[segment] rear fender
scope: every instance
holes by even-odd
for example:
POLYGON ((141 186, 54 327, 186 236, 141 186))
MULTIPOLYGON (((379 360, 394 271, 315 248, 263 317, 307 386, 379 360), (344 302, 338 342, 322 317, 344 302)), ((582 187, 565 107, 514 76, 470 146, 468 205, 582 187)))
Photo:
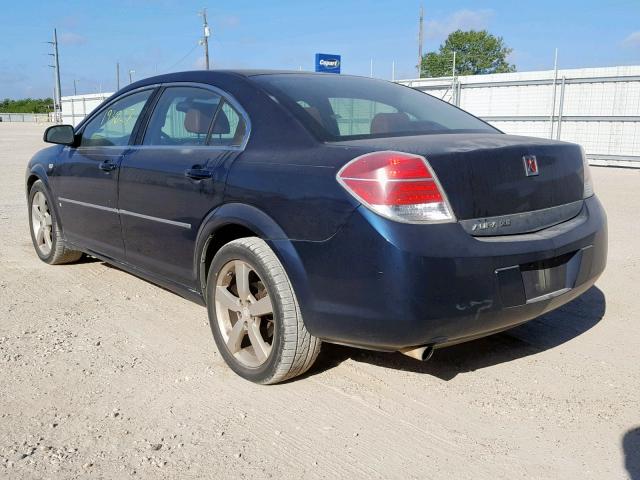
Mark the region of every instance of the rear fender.
POLYGON ((250 230, 267 243, 279 259, 288 275, 296 291, 303 289, 303 268, 302 263, 290 240, 282 229, 273 219, 260 209, 250 205, 238 203, 229 203, 221 206, 210 212, 201 225, 197 236, 193 267, 203 298, 206 294, 206 254, 209 244, 215 235, 216 230, 228 225, 238 225, 250 230))

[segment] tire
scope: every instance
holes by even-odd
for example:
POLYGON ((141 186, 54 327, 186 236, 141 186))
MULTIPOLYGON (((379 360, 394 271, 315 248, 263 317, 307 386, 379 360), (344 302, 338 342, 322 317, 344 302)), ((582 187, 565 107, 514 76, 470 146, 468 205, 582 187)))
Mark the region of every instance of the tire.
POLYGON ((83 256, 82 252, 71 250, 65 247, 61 230, 50 195, 42 181, 38 180, 32 186, 28 197, 29 217, 29 225, 33 246, 39 258, 46 263, 54 265, 75 262, 83 256))
POLYGON ((312 366, 320 351, 321 341, 310 334, 305 327, 292 286, 280 261, 264 241, 255 236, 232 241, 222 247, 212 260, 207 279, 207 307, 211 329, 219 351, 230 368, 243 378, 259 384, 275 384, 303 374, 312 366), (248 292, 248 300, 241 301, 244 292, 248 292), (240 278, 247 278, 246 283, 241 282, 240 278))

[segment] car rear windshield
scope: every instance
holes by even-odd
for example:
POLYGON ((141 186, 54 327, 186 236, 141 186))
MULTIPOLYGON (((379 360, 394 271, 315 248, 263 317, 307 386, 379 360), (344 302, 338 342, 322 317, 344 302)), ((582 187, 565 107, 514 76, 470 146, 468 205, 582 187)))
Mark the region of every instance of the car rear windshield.
POLYGON ((280 103, 290 110, 311 131, 324 141, 332 141, 410 135, 457 133, 500 133, 495 128, 471 115, 432 96, 414 89, 386 81, 355 76, 300 74, 266 74, 252 77, 280 103))

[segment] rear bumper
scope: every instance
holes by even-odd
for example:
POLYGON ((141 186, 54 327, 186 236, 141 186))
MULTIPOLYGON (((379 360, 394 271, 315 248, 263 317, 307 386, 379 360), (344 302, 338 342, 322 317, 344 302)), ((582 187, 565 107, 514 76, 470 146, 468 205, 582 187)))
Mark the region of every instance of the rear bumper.
POLYGON ((429 344, 443 346, 487 335, 533 319, 574 299, 592 286, 605 267, 607 251, 606 215, 596 196, 585 200, 583 210, 572 220, 532 234, 480 238, 469 236, 458 223, 423 226, 397 223, 384 219, 361 207, 357 209, 343 228, 330 239, 322 242, 291 241, 292 254, 281 256, 297 293, 305 324, 311 333, 325 340, 376 349, 395 350, 405 347, 429 344), (297 257, 297 262, 287 262, 293 256, 297 257))

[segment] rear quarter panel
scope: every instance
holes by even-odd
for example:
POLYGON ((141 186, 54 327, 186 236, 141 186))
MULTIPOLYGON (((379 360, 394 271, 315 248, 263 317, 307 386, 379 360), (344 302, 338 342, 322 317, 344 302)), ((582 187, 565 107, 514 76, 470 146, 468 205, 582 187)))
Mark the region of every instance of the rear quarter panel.
POLYGON ((228 175, 225 196, 225 203, 235 202, 248 204, 261 210, 277 223, 290 240, 322 241, 332 236, 346 220, 359 204, 337 183, 335 176, 340 166, 359 154, 350 149, 336 149, 319 144, 316 146, 286 149, 248 149, 234 162, 228 175))

